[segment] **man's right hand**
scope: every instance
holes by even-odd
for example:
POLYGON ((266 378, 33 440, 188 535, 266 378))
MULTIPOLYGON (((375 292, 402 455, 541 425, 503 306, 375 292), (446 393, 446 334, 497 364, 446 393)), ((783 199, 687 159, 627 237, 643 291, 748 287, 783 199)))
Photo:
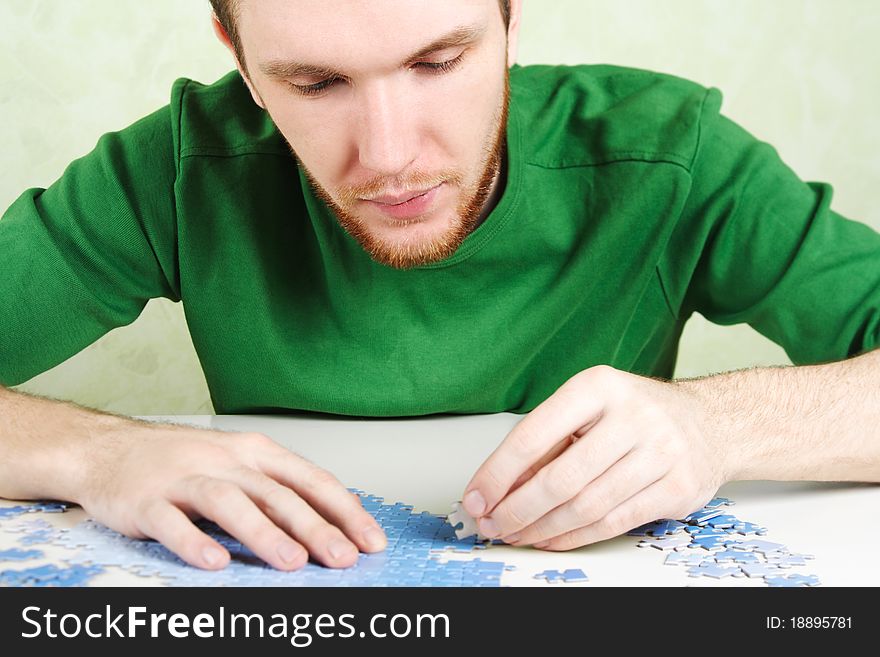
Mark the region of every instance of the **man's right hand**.
POLYGON ((252 433, 227 433, 180 426, 124 422, 119 428, 98 435, 88 442, 81 497, 77 501, 92 517, 111 528, 131 537, 156 539, 193 566, 218 570, 229 564, 229 552, 195 525, 193 520, 204 517, 215 522, 269 564, 281 570, 296 570, 312 558, 329 567, 349 567, 357 561, 359 551, 376 552, 386 548, 386 537, 374 518, 364 510, 358 499, 331 474, 282 447, 264 435, 252 433))
POLYGON ((387 544, 383 530, 353 495, 332 475, 260 434, 223 432, 170 424, 150 423, 78 407, 73 404, 23 394, 0 386, 0 499, 55 499, 79 503, 94 519, 130 537, 156 539, 193 566, 218 570, 229 564, 229 552, 193 524, 198 517, 212 520, 275 568, 295 570, 311 558, 329 567, 346 567, 355 564, 359 551, 380 552, 387 544))

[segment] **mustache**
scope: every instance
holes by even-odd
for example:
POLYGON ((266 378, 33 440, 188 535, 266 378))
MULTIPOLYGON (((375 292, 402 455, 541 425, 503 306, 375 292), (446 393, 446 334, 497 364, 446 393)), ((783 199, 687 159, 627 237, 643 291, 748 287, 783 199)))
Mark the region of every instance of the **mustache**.
POLYGON ((416 170, 403 176, 396 176, 392 178, 378 176, 362 183, 340 187, 337 192, 338 198, 342 205, 353 205, 361 198, 369 198, 392 194, 429 189, 445 182, 460 186, 463 181, 463 175, 454 168, 431 173, 416 170))

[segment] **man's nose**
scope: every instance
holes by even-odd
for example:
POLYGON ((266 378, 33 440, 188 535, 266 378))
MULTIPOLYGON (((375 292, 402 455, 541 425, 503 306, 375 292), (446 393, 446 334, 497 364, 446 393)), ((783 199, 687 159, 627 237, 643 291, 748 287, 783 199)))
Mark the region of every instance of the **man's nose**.
POLYGON ((381 80, 364 90, 361 98, 359 134, 359 160, 361 165, 379 175, 391 176, 405 171, 418 156, 418 136, 415 124, 415 113, 405 94, 395 89, 393 84, 381 80))

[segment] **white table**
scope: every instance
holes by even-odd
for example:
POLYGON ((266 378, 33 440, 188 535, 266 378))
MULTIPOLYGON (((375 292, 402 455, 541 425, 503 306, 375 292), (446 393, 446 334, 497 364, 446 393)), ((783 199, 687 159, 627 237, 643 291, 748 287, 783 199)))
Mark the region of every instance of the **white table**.
MULTIPOLYGON (((472 416, 439 416, 415 419, 373 420, 329 418, 314 416, 183 416, 143 418, 228 430, 261 432, 334 473, 345 484, 385 498, 387 502, 401 501, 415 506, 415 510, 446 514, 478 466, 522 416, 512 414, 472 416)), ((739 518, 769 528, 764 539, 785 545, 793 552, 815 555, 799 572, 818 575, 824 586, 880 586, 880 561, 875 554, 880 542, 880 523, 876 523, 880 499, 880 486, 862 483, 763 482, 736 482, 723 486, 718 494, 737 502, 728 510, 739 518)), ((450 558, 502 560, 518 568, 503 575, 502 584, 517 586, 544 586, 532 576, 545 569, 583 568, 591 580, 584 586, 765 586, 761 580, 742 578, 732 579, 688 578, 685 567, 664 566, 665 554, 651 548, 636 548, 639 538, 624 536, 566 553, 547 553, 532 549, 494 546, 480 554, 449 554, 450 558)), ((93 583, 119 585, 160 585, 161 581, 111 570, 93 583)), ((59 526, 71 526, 85 517, 79 508, 63 514, 45 514, 45 518, 59 526)), ((11 546, 10 535, 0 532, 0 549, 11 546)), ((0 570, 14 566, 0 561, 0 570)), ((60 558, 50 551, 47 558, 60 558)))

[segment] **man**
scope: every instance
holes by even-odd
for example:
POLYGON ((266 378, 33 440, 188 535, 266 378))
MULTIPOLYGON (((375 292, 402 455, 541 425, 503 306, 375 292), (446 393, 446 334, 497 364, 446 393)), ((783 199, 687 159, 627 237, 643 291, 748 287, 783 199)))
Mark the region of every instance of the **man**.
MULTIPOLYGON (((27 190, 0 220, 3 307, 0 311, 0 384, 16 385, 83 348, 109 329, 133 321, 150 297, 181 299, 218 413, 293 409, 373 416, 511 411, 528 413, 475 474, 462 496, 484 534, 515 544, 562 551, 604 539, 658 517, 681 517, 704 504, 722 483, 738 478, 880 481, 880 235, 831 211, 829 186, 802 183, 768 147, 719 114, 720 93, 671 76, 610 66, 518 67, 514 63, 521 8, 520 0, 379 0, 368 3, 319 0, 214 0, 216 33, 233 55, 239 70, 208 87, 185 79, 175 83, 170 106, 103 140, 48 190, 27 190), (785 347, 798 367, 758 369, 687 381, 669 382, 684 321, 696 310, 719 323, 747 322, 785 347)), ((142 423, 0 389, 0 495, 9 498, 51 497, 76 501, 98 520, 128 535, 155 537, 194 566, 222 569, 230 556, 191 521, 211 517, 276 568, 298 569, 309 556, 331 567, 351 566, 359 552, 384 549, 382 530, 333 476, 262 437, 142 423)))

